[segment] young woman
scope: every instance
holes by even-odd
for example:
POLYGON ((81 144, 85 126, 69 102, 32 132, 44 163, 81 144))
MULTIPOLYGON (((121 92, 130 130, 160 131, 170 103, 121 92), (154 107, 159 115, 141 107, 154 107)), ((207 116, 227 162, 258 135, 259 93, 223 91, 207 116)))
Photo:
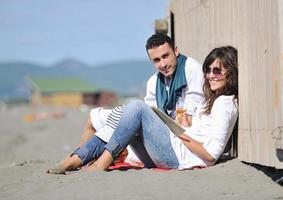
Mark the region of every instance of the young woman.
POLYGON ((131 145, 136 154, 146 167, 156 167, 180 169, 188 169, 196 166, 200 166, 204 167, 213 165, 222 153, 231 134, 238 116, 238 78, 237 55, 236 49, 230 46, 223 46, 225 47, 216 48, 211 51, 206 58, 202 67, 205 81, 203 88, 205 99, 197 109, 196 114, 193 118, 192 125, 182 135, 178 137, 171 133, 169 129, 157 116, 152 109, 141 101, 135 100, 129 103, 125 108, 117 126, 109 142, 104 146, 105 150, 102 154, 89 168, 90 171, 98 169, 106 170, 110 165, 128 145, 131 145))

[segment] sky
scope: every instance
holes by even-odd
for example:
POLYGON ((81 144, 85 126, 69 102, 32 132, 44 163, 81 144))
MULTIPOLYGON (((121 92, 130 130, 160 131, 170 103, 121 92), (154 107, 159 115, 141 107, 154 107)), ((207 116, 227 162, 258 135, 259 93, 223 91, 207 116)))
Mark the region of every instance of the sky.
POLYGON ((68 59, 72 58, 91 65, 97 65, 105 63, 112 63, 117 61, 132 60, 143 60, 148 59, 145 49, 145 43, 147 38, 154 33, 154 20, 159 19, 166 18, 170 0, 0 0, 0 62, 21 61, 40 63, 47 66, 54 64, 64 59, 68 59))

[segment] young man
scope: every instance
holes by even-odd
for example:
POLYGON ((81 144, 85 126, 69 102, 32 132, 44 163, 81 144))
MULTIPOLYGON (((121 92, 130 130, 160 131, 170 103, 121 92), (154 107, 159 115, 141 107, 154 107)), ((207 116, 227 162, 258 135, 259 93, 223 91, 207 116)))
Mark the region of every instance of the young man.
MULTIPOLYGON (((191 124, 192 117, 198 104, 203 100, 203 94, 202 90, 203 82, 203 75, 201 65, 193 59, 180 54, 177 47, 175 47, 173 42, 169 36, 161 34, 154 34, 147 40, 146 47, 147 54, 158 72, 151 76, 147 83, 146 95, 144 100, 147 105, 157 107, 162 110, 172 118, 176 119, 176 103, 181 100, 186 107, 184 109, 186 110, 180 123, 182 126, 190 126, 191 124)), ((119 117, 123 112, 122 108, 117 108, 111 111, 100 108, 91 109, 90 115, 80 141, 79 147, 70 158, 68 157, 62 161, 58 168, 53 171, 49 170, 50 173, 65 173, 66 170, 73 169, 85 164, 99 156, 104 150, 104 146, 108 141, 119 120, 119 117), (95 144, 87 142, 91 139, 97 130, 95 144)), ((127 160, 135 159, 133 154, 130 154, 127 160)))
POLYGON ((186 113, 186 117, 183 125, 188 127, 191 123, 191 118, 194 113, 197 106, 203 99, 203 93, 202 89, 203 83, 203 74, 201 65, 193 59, 180 54, 177 47, 175 47, 171 38, 166 35, 160 34, 154 34, 147 40, 146 49, 149 57, 155 67, 159 72, 155 74, 147 81, 147 89, 145 99, 145 103, 151 106, 155 106, 167 113, 170 117, 175 118, 176 116, 176 102, 179 100, 184 101, 186 113))

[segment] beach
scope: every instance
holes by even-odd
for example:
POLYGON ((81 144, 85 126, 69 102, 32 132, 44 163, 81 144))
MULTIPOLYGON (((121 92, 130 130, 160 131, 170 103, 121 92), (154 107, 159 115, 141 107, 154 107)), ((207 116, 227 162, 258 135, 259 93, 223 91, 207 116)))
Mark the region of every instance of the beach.
POLYGON ((124 199, 216 199, 283 199, 283 187, 275 182, 267 175, 253 166, 246 164, 235 158, 204 169, 187 170, 181 171, 176 170, 162 171, 150 169, 143 169, 115 170, 107 172, 100 171, 91 173, 84 170, 74 171, 66 175, 55 175, 47 174, 46 170, 53 167, 65 156, 72 152, 79 141, 80 135, 88 115, 88 109, 76 109, 60 107, 48 107, 32 108, 28 105, 6 106, 2 105, 0 109, 0 118, 1 122, 0 131, 1 136, 0 143, 0 200, 17 199, 44 199, 124 199))

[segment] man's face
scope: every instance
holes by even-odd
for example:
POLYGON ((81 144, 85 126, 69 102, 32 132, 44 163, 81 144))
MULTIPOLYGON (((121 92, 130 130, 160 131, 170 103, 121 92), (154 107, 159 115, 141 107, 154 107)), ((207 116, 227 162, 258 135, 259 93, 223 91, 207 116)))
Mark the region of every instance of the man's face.
POLYGON ((150 59, 154 64, 154 65, 158 71, 168 78, 172 78, 172 76, 176 68, 177 64, 177 57, 179 54, 178 49, 176 48, 173 50, 168 43, 164 43, 163 45, 157 47, 151 48, 153 49, 148 49, 148 54, 150 59))

